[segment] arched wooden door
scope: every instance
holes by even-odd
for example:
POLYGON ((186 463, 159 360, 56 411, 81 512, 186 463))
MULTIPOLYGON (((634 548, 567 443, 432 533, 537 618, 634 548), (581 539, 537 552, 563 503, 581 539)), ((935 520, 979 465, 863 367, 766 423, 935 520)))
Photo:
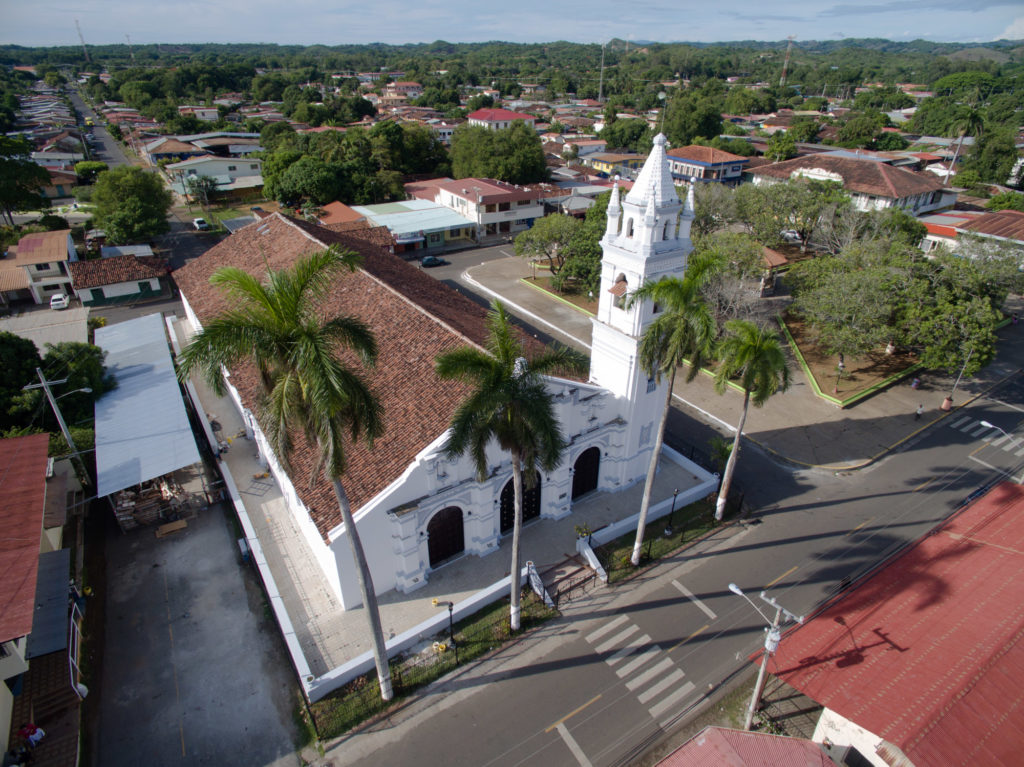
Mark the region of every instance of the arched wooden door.
POLYGON ((451 506, 443 509, 433 516, 428 523, 427 529, 429 561, 432 568, 456 556, 464 551, 464 538, 463 515, 462 508, 451 506))
MULTIPOLYGON (((500 499, 500 532, 504 534, 512 530, 514 526, 514 483, 511 478, 503 488, 500 499)), ((541 502, 541 478, 539 471, 535 476, 535 483, 532 489, 526 489, 524 478, 523 523, 540 516, 541 502)))
POLYGON ((598 487, 600 463, 600 448, 592 447, 582 452, 574 464, 573 475, 572 498, 574 500, 598 487))

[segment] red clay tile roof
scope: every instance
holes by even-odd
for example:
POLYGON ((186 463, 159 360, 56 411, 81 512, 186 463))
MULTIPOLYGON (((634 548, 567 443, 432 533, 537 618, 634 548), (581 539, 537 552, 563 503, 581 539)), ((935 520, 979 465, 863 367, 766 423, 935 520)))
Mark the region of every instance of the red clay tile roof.
POLYGON ((1024 527, 1024 487, 1004 482, 915 545, 854 590, 837 599, 811 621, 784 636, 769 669, 793 687, 861 727, 899 747, 915 765, 1020 765, 1020 733, 1024 732, 1024 527))
POLYGON ((477 120, 490 122, 505 121, 523 120, 528 122, 536 120, 535 116, 529 114, 516 112, 499 108, 487 108, 477 110, 467 115, 467 119, 472 120, 477 120))
POLYGON ((123 255, 84 261, 69 262, 68 266, 72 280, 72 284, 75 289, 86 289, 119 283, 163 277, 168 273, 167 260, 154 256, 144 256, 123 255))
POLYGON ((1024 241, 1024 212, 1007 209, 988 213, 978 217, 962 227, 965 231, 1013 240, 1024 241))
POLYGON ((741 162, 745 162, 748 158, 710 147, 697 145, 690 145, 667 151, 669 157, 688 160, 710 165, 741 162))
POLYGON ((766 176, 781 179, 788 179, 800 170, 815 169, 837 174, 843 178, 845 189, 852 192, 893 199, 899 199, 940 190, 944 187, 940 180, 880 162, 814 154, 753 169, 751 173, 756 176, 766 176))
POLYGON ((49 434, 38 434, 0 440, 0 531, 0 616, 0 643, 31 634, 34 611, 37 573, 45 503, 46 471, 49 434))
POLYGON ((760 732, 749 732, 721 727, 708 726, 656 765, 656 767, 777 767, 782 764, 788 767, 836 767, 835 762, 823 752, 820 745, 812 741, 760 732))
POLYGON ((347 205, 338 201, 334 201, 322 206, 323 215, 319 217, 322 224, 334 224, 362 220, 364 217, 347 205))
MULTIPOLYGON (((444 432, 456 407, 467 391, 462 385, 439 381, 434 372, 435 356, 470 343, 482 345, 486 337, 485 309, 362 236, 381 227, 361 227, 341 232, 274 213, 255 226, 243 228, 173 274, 178 285, 201 321, 212 317, 227 307, 221 292, 209 284, 210 275, 222 266, 232 265, 256 275, 291 265, 298 258, 335 243, 363 255, 362 268, 339 279, 325 303, 328 313, 356 315, 368 323, 378 338, 379 363, 366 374, 385 411, 385 432, 371 450, 362 443, 348 445, 348 470, 344 479, 354 511, 360 508, 400 476, 420 451, 444 432)), ((316 463, 313 448, 298 449, 292 461, 292 481, 324 539, 341 521, 331 486, 319 475, 310 491, 310 479, 316 463)), ((233 371, 231 380, 249 409, 256 411, 259 400, 259 382, 252 368, 245 365, 233 371)))

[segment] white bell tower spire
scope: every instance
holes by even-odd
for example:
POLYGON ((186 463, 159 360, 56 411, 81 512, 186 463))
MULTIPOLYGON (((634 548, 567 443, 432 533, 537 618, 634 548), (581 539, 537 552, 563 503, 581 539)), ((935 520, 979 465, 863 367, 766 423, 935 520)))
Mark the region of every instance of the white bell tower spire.
POLYGON ((692 247, 689 237, 690 224, 693 218, 692 185, 686 209, 677 196, 666 158, 666 137, 661 133, 654 138, 652 151, 630 191, 621 203, 617 186, 613 190, 609 204, 606 231, 601 243, 603 252, 598 314, 593 323, 590 381, 610 390, 620 403, 620 416, 627 424, 622 481, 628 482, 644 474, 653 444, 653 428, 665 400, 666 379, 657 385, 647 377, 640 364, 638 349, 643 334, 657 315, 654 303, 646 301, 627 308, 628 296, 643 284, 668 276, 683 277, 692 247))

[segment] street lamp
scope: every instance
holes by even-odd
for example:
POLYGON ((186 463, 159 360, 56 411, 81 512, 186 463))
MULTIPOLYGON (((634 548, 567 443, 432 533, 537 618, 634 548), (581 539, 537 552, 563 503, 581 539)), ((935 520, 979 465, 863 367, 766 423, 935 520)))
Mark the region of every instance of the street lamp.
POLYGON ((59 400, 76 393, 92 393, 93 390, 89 387, 82 387, 82 388, 71 391, 56 397, 56 400, 59 400))
POLYGON ((458 647, 454 639, 453 626, 453 614, 454 602, 447 600, 438 600, 436 597, 431 600, 434 607, 441 606, 447 607, 449 616, 449 630, 450 644, 455 653, 456 666, 459 664, 458 651, 458 647))
POLYGON ((985 420, 980 421, 980 425, 987 428, 995 429, 1003 434, 1013 442, 1019 444, 1020 440, 1015 437, 1005 430, 985 420))
POLYGON ((676 499, 679 492, 678 488, 673 490, 673 497, 669 520, 665 527, 664 534, 666 537, 670 537, 673 531, 672 524, 676 503, 676 499))
POLYGON ((842 375, 845 369, 845 365, 843 360, 841 357, 837 367, 837 378, 834 387, 833 394, 836 395, 838 394, 838 386, 842 375))
POLYGON ((805 621, 803 616, 798 616, 790 612, 777 603, 774 598, 769 598, 763 590, 760 594, 761 600, 776 608, 774 619, 770 619, 735 583, 731 583, 727 586, 731 592, 744 598, 762 617, 770 625, 766 632, 762 660, 754 690, 745 719, 744 730, 749 731, 752 725, 754 716, 764 685, 768 657, 774 654, 781 639, 780 625, 783 613, 789 619, 801 624, 805 621))
POLYGON ((38 388, 42 388, 50 403, 63 435, 71 451, 72 463, 77 456, 82 472, 80 480, 83 485, 89 485, 88 472, 71 435, 58 405, 57 401, 65 396, 80 392, 92 393, 91 388, 86 387, 54 397, 51 390, 51 385, 59 385, 67 382, 67 378, 51 381, 46 379, 42 369, 37 367, 36 371, 40 380, 40 384, 32 384, 23 386, 23 390, 30 390, 38 388))

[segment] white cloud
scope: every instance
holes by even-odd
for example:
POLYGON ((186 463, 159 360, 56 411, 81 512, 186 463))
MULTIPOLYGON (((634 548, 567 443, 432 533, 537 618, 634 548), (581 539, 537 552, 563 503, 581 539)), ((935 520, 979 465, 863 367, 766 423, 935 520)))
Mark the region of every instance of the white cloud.
POLYGON ((1018 17, 1007 26, 1007 28, 995 39, 1004 39, 1011 40, 1024 39, 1024 17, 1018 17))

